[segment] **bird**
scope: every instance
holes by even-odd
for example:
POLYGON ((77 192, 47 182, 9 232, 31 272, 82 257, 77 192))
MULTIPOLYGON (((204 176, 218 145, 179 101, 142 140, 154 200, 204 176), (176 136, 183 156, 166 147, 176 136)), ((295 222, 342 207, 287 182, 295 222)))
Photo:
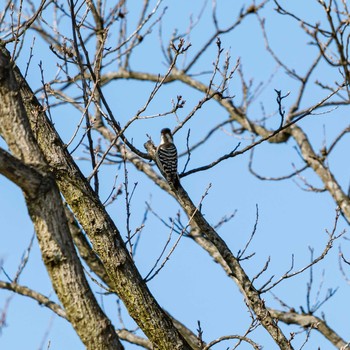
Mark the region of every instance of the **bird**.
POLYGON ((156 163, 162 174, 167 181, 171 185, 176 189, 178 189, 180 183, 178 174, 177 169, 178 161, 177 150, 173 140, 173 136, 169 128, 165 128, 161 130, 160 143, 156 150, 155 157, 156 163))

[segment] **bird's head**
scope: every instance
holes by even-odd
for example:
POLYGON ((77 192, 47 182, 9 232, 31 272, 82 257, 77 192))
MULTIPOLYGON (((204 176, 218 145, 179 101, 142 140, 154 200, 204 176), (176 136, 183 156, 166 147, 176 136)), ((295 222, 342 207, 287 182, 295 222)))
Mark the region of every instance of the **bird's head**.
POLYGON ((169 128, 165 128, 161 130, 161 144, 168 143, 173 143, 173 137, 170 129, 169 128))

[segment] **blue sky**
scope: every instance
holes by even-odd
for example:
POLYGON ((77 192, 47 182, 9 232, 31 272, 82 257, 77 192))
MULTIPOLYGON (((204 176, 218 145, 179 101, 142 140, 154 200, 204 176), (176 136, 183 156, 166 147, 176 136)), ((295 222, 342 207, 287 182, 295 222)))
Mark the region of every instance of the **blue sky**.
MULTIPOLYGON (((310 261, 310 247, 314 248, 316 257, 323 250, 327 241, 326 229, 332 230, 336 205, 328 193, 314 193, 301 190, 293 180, 278 182, 259 181, 248 172, 249 153, 222 163, 206 172, 196 173, 182 180, 183 185, 197 204, 209 183, 213 185, 203 203, 203 211, 207 220, 213 224, 236 210, 235 218, 218 230, 235 254, 244 247, 254 226, 257 204, 259 209, 259 220, 256 235, 248 251, 257 255, 242 264, 250 276, 257 274, 270 256, 271 262, 268 271, 258 280, 257 287, 274 275, 276 279, 289 269, 294 254, 295 270, 302 267, 310 261)), ((183 238, 163 271, 149 283, 150 290, 165 309, 194 331, 200 319, 206 342, 223 335, 244 333, 251 322, 242 296, 234 284, 203 250, 188 239, 183 238)), ((260 119, 263 107, 268 116, 276 111, 275 88, 291 94, 283 103, 286 109, 292 105, 297 95, 298 84, 279 67, 265 51, 259 23, 252 15, 231 34, 221 36, 222 47, 230 52, 233 65, 239 57, 246 80, 253 79, 254 86, 272 79, 248 110, 249 118, 260 119)), ((84 348, 69 323, 33 301, 21 296, 14 296, 9 305, 6 317, 7 324, 0 334, 0 349, 47 349, 50 341, 50 350, 84 348)), ((3 177, 0 177, 0 217, 2 241, 0 247, 0 260, 8 275, 13 277, 34 232, 25 207, 21 191, 3 177)), ((274 11, 274 5, 271 1, 260 14, 266 18, 266 27, 271 44, 281 58, 299 72, 304 72, 317 53, 316 48, 308 45, 309 40, 295 21, 274 11)), ((349 304, 345 302, 349 289, 338 268, 338 243, 350 255, 347 241, 340 239, 325 259, 315 267, 313 297, 317 296, 317 287, 323 282, 320 298, 325 296, 328 288, 339 288, 338 292, 316 315, 324 312, 329 325, 345 338, 349 333, 349 304)), ((128 165, 130 184, 138 183, 131 206, 132 210, 131 224, 133 229, 141 225, 147 201, 157 213, 165 218, 175 217, 180 208, 171 197, 157 188, 144 176, 128 165)), ((126 123, 146 101, 154 84, 131 81, 115 81, 104 88, 110 106, 122 124, 126 123)), ((303 165, 292 141, 284 145, 262 144, 255 151, 254 169, 265 176, 281 176, 293 171, 292 162, 298 167, 303 165)), ((135 260, 142 275, 146 275, 157 258, 168 237, 169 230, 149 213, 135 260)), ((307 117, 300 124, 308 133, 316 150, 320 149, 325 136, 328 143, 348 124, 348 108, 340 108, 326 114, 307 117)), ((50 80, 57 70, 56 60, 36 33, 29 32, 18 65, 24 71, 28 56, 27 46, 36 38, 28 81, 34 90, 41 86, 39 64, 42 60, 46 80, 50 80)), ((228 116, 215 102, 208 102, 175 137, 179 152, 185 151, 187 131, 191 128, 191 142, 199 141, 211 127, 228 116)), ((136 70, 163 74, 167 69, 160 51, 156 26, 151 35, 136 49, 131 61, 131 67, 136 70)), ((186 101, 185 107, 177 113, 183 119, 203 96, 178 83, 164 86, 150 106, 146 113, 157 113, 171 109, 171 100, 181 94, 186 101)), ((163 38, 168 39, 175 28, 184 33, 189 23, 189 13, 199 14, 201 3, 164 1, 160 8, 168 7, 163 22, 163 38)), ((229 129, 216 133, 205 148, 193 154, 188 169, 203 165, 232 150, 241 141, 243 145, 249 142, 230 136, 229 129)), ((40 256, 39 248, 35 239, 27 266, 19 282, 56 300, 40 256)), ((175 116, 137 121, 125 133, 141 149, 149 134, 158 143, 160 128, 176 126, 175 116)), ((283 282, 273 292, 286 303, 297 310, 306 303, 305 297, 309 271, 299 276, 283 282)), ((81 115, 75 110, 67 107, 52 109, 54 122, 65 143, 69 140, 81 115)), ((208 2, 202 19, 190 36, 191 48, 188 52, 188 61, 213 32, 210 11, 212 5, 208 2)), ((349 146, 348 136, 341 142, 329 161, 337 179, 346 190, 349 183, 348 169, 343 157, 349 146)), ((310 21, 325 21, 317 1, 283 1, 290 10, 310 21)), ((101 198, 105 200, 111 190, 115 176, 119 174, 117 184, 123 183, 122 172, 115 164, 100 168, 101 198)), ((218 19, 227 25, 234 19, 245 1, 220 1, 218 7, 218 19)), ((123 195, 107 209, 125 237, 125 203, 123 195)), ((116 327, 121 327, 118 318, 115 297, 96 295, 116 327)), ((196 65, 191 73, 197 73, 211 69, 217 51, 214 44, 196 65)), ((322 65, 312 77, 311 81, 319 79, 330 84, 339 79, 338 72, 322 65)), ((325 92, 311 85, 303 101, 303 106, 313 105, 325 96, 325 92)), ((252 334, 252 339, 267 349, 276 349, 265 330, 259 329, 252 334)), ((327 341, 313 332, 306 349, 332 348, 327 341)), ((236 96, 234 101, 240 101, 240 82, 236 73, 230 86, 230 93, 236 96)), ((302 174, 312 185, 320 186, 320 180, 309 170, 302 174)), ((4 308, 11 293, 0 290, 0 312, 4 308)), ((87 177, 92 169, 88 162, 76 159, 87 177)), ((282 309, 269 293, 263 296, 269 306, 282 309)), ((130 26, 139 8, 129 4, 130 26)), ((295 338, 294 346, 299 349, 305 338, 305 332, 295 338)), ((276 115, 268 120, 268 127, 278 127, 279 119, 276 115)), ((286 335, 300 328, 281 326, 286 335)), ((347 224, 340 218, 338 232, 347 229, 347 224)), ((132 329, 133 325, 122 308, 126 324, 132 329)), ((97 293, 101 292, 100 288, 91 281, 92 289, 97 293)), ((210 75, 204 75, 199 78, 204 82, 208 82, 210 75)), ((225 349, 229 344, 221 343, 215 349, 225 349)), ((74 154, 78 158, 85 154, 80 149, 74 154)), ((179 168, 183 168, 185 159, 181 158, 179 168)), ((0 278, 6 281, 6 276, 1 272, 0 278)), ((126 344, 126 349, 138 348, 126 344)), ((0 146, 7 148, 1 139, 0 146)), ((240 349, 249 349, 243 344, 240 349)))

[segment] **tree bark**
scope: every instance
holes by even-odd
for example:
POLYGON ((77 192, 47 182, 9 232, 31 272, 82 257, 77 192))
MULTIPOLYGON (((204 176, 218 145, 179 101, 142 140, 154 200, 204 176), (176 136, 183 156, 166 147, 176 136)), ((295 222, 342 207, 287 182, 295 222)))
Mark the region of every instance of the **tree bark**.
MULTIPOLYGON (((171 186, 173 192, 179 203, 186 213, 191 226, 191 230, 190 234, 193 239, 205 249, 216 261, 222 265, 229 277, 233 279, 245 297, 246 302, 253 311, 262 325, 269 333, 280 349, 291 350, 292 346, 270 314, 259 294, 238 260, 232 253, 226 243, 206 220, 198 208, 194 204, 181 184, 180 184, 177 190, 171 186)), ((153 160, 155 156, 155 147, 152 141, 148 141, 144 145, 153 160)))
POLYGON ((114 328, 99 306, 89 286, 74 247, 69 230, 59 190, 31 131, 18 86, 13 73, 13 64, 9 56, 2 53, 0 57, 0 127, 0 133, 8 145, 13 156, 1 149, 0 156, 0 172, 22 188, 30 216, 33 222, 41 250, 42 257, 57 295, 66 310, 68 319, 87 348, 93 350, 124 349, 117 336, 114 328))
MULTIPOLYGON (((95 193, 67 151, 58 135, 47 118, 40 105, 17 67, 14 70, 33 134, 49 166, 61 192, 92 243, 94 250, 98 255, 103 264, 110 279, 114 290, 123 301, 130 315, 157 348, 167 350, 192 350, 191 346, 184 339, 173 324, 171 320, 159 305, 152 295, 135 266, 125 246, 117 227, 111 219, 95 193)), ((6 49, 2 48, 1 53, 1 59, 5 60, 8 55, 6 49)))

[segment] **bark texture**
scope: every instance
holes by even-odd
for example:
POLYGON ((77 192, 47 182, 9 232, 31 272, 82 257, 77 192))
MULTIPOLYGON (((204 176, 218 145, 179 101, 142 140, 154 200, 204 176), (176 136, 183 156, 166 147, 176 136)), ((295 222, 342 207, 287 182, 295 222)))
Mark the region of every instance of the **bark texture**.
POLYGON ((99 306, 87 282, 71 238, 59 190, 48 166, 32 133, 22 100, 18 84, 13 73, 14 66, 7 53, 1 50, 0 59, 0 98, 2 102, 0 106, 0 133, 8 145, 12 155, 2 150, 0 160, 0 172, 20 186, 23 191, 30 216, 34 225, 41 250, 43 260, 51 279, 54 289, 66 311, 67 317, 88 349, 123 349, 112 325, 99 306))
MULTIPOLYGON (((255 288, 236 257, 232 253, 226 243, 206 220, 198 208, 194 204, 181 184, 180 184, 177 190, 172 186, 172 190, 179 203, 188 216, 191 227, 190 235, 199 244, 219 263, 220 263, 228 275, 234 280, 245 297, 245 301, 254 312, 258 319, 281 349, 292 349, 292 346, 266 308, 264 302, 260 297, 259 293, 255 288)), ((145 147, 152 158, 155 158, 155 147, 151 140, 145 144, 145 147)))
MULTIPOLYGON (((171 320, 159 305, 152 295, 135 266, 126 249, 124 243, 116 226, 107 213, 93 190, 65 148, 63 143, 44 113, 39 103, 16 66, 15 75, 21 91, 17 90, 17 97, 22 96, 24 107, 29 119, 30 126, 25 126, 32 130, 35 140, 38 144, 47 162, 51 172, 61 192, 92 243, 94 250, 98 255, 105 268, 111 282, 113 289, 123 301, 130 314, 156 348, 167 350, 181 349, 186 350, 193 349, 181 335, 173 324, 171 320)), ((7 53, 3 47, 1 57, 7 57, 7 53)))

